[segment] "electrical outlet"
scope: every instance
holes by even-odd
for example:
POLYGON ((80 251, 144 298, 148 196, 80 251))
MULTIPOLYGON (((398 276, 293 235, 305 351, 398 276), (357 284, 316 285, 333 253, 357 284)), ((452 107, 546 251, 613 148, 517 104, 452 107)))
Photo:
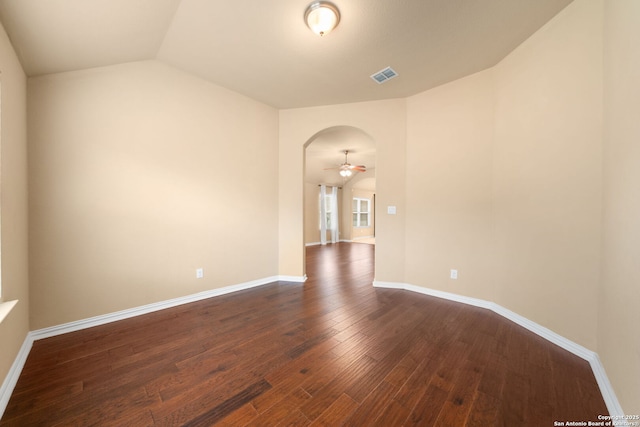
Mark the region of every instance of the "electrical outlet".
POLYGON ((204 277, 204 273, 203 268, 199 268, 197 269, 196 270, 196 278, 199 279, 204 277))
POLYGON ((453 279, 457 279, 458 277, 458 270, 454 269, 451 269, 450 272, 450 278, 453 279))

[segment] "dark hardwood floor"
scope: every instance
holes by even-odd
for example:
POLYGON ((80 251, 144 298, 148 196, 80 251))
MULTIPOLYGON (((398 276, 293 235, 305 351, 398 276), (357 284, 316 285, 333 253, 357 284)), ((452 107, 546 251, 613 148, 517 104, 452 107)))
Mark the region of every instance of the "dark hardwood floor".
POLYGON ((307 281, 304 285, 280 282, 35 342, 2 420, 0 426, 143 426, 147 425, 226 426, 326 425, 375 426, 553 426, 555 421, 588 421, 607 411, 588 363, 492 312, 410 292, 372 288, 374 246, 357 242, 307 248, 307 281))

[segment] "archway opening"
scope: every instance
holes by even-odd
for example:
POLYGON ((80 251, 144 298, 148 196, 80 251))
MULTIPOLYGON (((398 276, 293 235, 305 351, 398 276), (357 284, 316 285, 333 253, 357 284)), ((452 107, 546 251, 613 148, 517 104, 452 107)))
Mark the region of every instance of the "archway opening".
POLYGON ((311 246, 341 243, 375 244, 375 204, 376 182, 375 174, 376 156, 376 144, 372 137, 359 128, 348 126, 334 126, 320 131, 311 137, 304 145, 304 179, 303 230, 305 249, 311 246), (344 164, 351 165, 350 174, 340 173, 346 169, 344 164))

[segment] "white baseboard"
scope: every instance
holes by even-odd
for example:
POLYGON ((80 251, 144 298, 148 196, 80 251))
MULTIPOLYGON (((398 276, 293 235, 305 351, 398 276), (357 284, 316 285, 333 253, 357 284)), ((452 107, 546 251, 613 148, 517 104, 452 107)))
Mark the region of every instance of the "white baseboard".
MULTIPOLYGON (((146 305, 130 309, 29 332, 0 389, 0 418, 2 417, 32 347, 34 341, 133 317, 201 300, 263 285, 277 281, 302 283, 306 280, 306 276, 286 276, 280 275, 211 290, 165 301, 146 305)), ((373 280, 373 287, 400 289, 437 297, 490 310, 508 319, 589 362, 610 415, 624 415, 623 411, 597 354, 570 340, 493 302, 403 283, 377 281, 373 280)))
POLYGON ((600 389, 610 415, 622 417, 625 415, 612 386, 607 376, 604 368, 597 353, 593 353, 593 358, 588 359, 595 377, 600 389))
MULTIPOLYGON (((321 242, 311 242, 305 244, 306 247, 323 245, 322 244, 321 242)), ((354 242, 351 240, 341 239, 336 243, 350 243, 354 242)), ((325 244, 331 244, 333 243, 329 241, 325 244)))
POLYGON ((12 393, 17 383, 34 341, 30 333, 28 333, 5 379, 0 387, 0 419, 1 419, 8 404, 12 393))
POLYGON ((2 417, 32 347, 34 341, 84 329, 117 321, 205 299, 260 286, 279 281, 301 283, 306 282, 306 276, 289 276, 279 275, 210 290, 173 299, 150 304, 116 312, 93 317, 33 331, 28 333, 16 358, 0 388, 0 418, 2 417))
POLYGON ((150 304, 103 315, 101 315, 64 324, 32 331, 34 340, 42 339, 109 323, 169 308, 210 298, 259 286, 278 281, 297 282, 304 282, 304 278, 296 276, 274 276, 265 278, 234 285, 214 289, 173 299, 150 304))
POLYGON ((378 281, 374 280, 373 287, 401 289, 449 300, 490 310, 534 333, 585 360, 589 362, 610 415, 622 416, 624 413, 599 358, 596 353, 552 331, 545 327, 503 307, 496 303, 484 300, 403 283, 378 281))
POLYGON ((302 276, 289 276, 283 275, 277 276, 277 281, 289 282, 302 283, 306 282, 307 278, 306 274, 302 276))

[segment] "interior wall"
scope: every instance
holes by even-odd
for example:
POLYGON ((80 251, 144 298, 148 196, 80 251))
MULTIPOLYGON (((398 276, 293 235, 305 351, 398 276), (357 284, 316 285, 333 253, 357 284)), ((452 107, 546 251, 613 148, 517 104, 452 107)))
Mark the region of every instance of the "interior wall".
POLYGON ((487 70, 408 98, 407 103, 407 209, 405 263, 406 283, 493 301, 491 236, 492 224, 492 166, 493 116, 492 70, 487 70), (458 269, 458 280, 450 279, 450 269, 458 269))
POLYGON ((405 180, 406 101, 402 99, 284 110, 280 111, 280 127, 279 161, 281 165, 289 165, 279 169, 280 242, 279 249, 280 275, 304 276, 304 242, 303 229, 304 225, 302 212, 304 208, 303 157, 304 144, 314 137, 318 132, 331 127, 344 125, 358 128, 369 135, 376 143, 377 215, 376 280, 399 281, 404 276, 405 180), (389 205, 397 206, 397 215, 380 215, 382 209, 389 205))
POLYGON ((640 2, 633 0, 617 0, 613 2, 605 2, 604 89, 604 227, 602 284, 599 295, 598 351, 621 404, 626 414, 640 414, 640 334, 638 330, 640 323, 640 264, 637 257, 640 252, 640 142, 640 44, 640 2))
POLYGON ((278 111, 155 61, 146 61, 29 79, 29 103, 30 257, 32 330, 204 291, 277 275, 278 218, 277 175, 278 111), (196 279, 196 268, 204 268, 204 278, 196 279))
POLYGON ((18 300, 14 308, 0 324, 0 384, 3 382, 21 347, 29 330, 29 288, 28 265, 28 217, 27 164, 27 80, 3 27, 0 23, 0 108, 1 112, 0 135, 0 150, 1 240, 1 269, 2 302, 18 300))
POLYGON ((305 245, 319 244, 320 240, 320 232, 318 224, 320 220, 319 215, 319 207, 318 202, 320 188, 317 184, 305 183, 304 198, 304 225, 305 223, 304 237, 305 245))
POLYGON ((576 0, 495 67, 495 135, 493 165, 493 241, 496 259, 496 302, 588 348, 596 350, 598 291, 600 277, 602 190, 602 16, 602 0, 576 0))
POLYGON ((408 98, 406 277, 408 283, 494 301, 590 349, 597 349, 597 298, 600 273, 602 170, 601 138, 602 132, 602 1, 576 0, 495 67, 412 97, 408 98), (458 269, 458 280, 449 279, 450 269, 458 269))
POLYGON ((339 211, 340 231, 340 239, 345 241, 349 241, 352 239, 351 214, 351 186, 349 182, 342 186, 342 189, 339 194, 339 202, 343 208, 339 211))

